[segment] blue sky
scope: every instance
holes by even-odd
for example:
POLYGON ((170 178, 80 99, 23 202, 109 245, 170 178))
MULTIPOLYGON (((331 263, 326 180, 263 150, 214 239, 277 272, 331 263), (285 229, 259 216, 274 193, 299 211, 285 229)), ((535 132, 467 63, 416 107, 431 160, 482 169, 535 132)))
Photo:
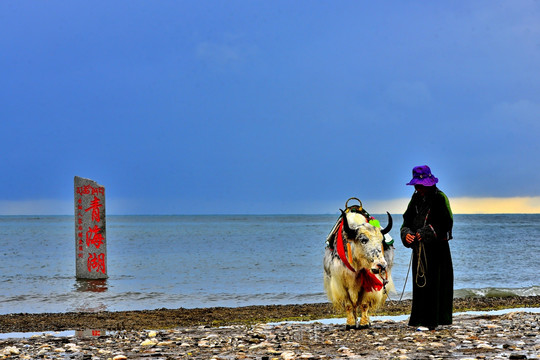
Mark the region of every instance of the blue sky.
POLYGON ((360 197, 368 208, 399 201, 397 212, 413 191, 407 186, 413 165, 429 164, 450 199, 521 199, 540 210, 540 145, 540 3, 536 1, 369 2, 359 1, 120 1, 0 1, 0 76, 0 134, 2 182, 0 193, 0 214, 72 214, 74 175, 90 178, 106 186, 108 214, 300 213, 334 213, 350 196, 360 197))

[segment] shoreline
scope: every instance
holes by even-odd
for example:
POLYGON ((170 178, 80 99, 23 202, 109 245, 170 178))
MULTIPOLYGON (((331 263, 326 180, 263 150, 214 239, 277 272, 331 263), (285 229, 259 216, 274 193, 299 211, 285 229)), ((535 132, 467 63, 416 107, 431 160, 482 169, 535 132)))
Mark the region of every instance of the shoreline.
MULTIPOLYGON (((315 303, 310 304, 271 305, 235 307, 185 308, 130 311, 106 312, 26 313, 0 315, 0 333, 56 331, 94 329, 99 329, 113 331, 125 331, 151 329, 171 329, 181 327, 203 326, 212 327, 239 325, 249 325, 265 323, 275 323, 285 321, 310 321, 324 319, 344 317, 344 314, 335 311, 330 303, 315 303)), ((454 312, 497 310, 503 309, 540 307, 540 296, 512 296, 510 297, 492 297, 458 298, 454 299, 454 312)), ((371 316, 399 315, 409 314, 412 300, 401 301, 387 301, 385 305, 371 316)))
MULTIPOLYGON (((135 312, 117 312, 46 314, 13 314, 0 316, 0 322, 4 332, 10 325, 14 330, 21 321, 26 321, 25 329, 45 327, 60 329, 78 324, 86 329, 67 336, 51 333, 36 334, 26 338, 0 338, 0 359, 99 359, 116 360, 139 359, 209 359, 220 360, 243 359, 262 360, 327 359, 448 359, 540 359, 540 314, 522 310, 505 312, 499 315, 464 313, 460 310, 484 311, 517 308, 539 308, 540 297, 457 299, 455 313, 452 325, 442 326, 432 331, 419 331, 414 327, 409 327, 406 320, 374 320, 369 328, 346 331, 343 324, 328 324, 318 321, 296 321, 337 315, 328 304, 283 305, 277 306, 253 306, 238 308, 180 309, 172 310, 163 309, 135 312), (282 320, 294 314, 294 322, 276 323, 263 322, 269 320, 282 320), (107 327, 111 331, 86 326, 92 324, 107 327), (142 322, 138 324, 127 321, 130 317, 142 322), (78 316, 84 321, 78 323, 73 322, 78 316), (119 322, 114 327, 108 319, 119 322), (173 315, 172 322, 163 321, 173 315), (131 324, 132 329, 121 328, 131 324)), ((378 316, 388 312, 399 313, 410 306, 410 300, 388 305, 374 315, 378 316)))

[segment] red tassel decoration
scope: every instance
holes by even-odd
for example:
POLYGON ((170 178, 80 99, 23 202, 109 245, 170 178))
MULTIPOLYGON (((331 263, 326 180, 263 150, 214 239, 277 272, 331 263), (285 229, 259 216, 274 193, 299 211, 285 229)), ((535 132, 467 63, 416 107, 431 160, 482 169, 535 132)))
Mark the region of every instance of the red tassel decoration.
POLYGON ((383 284, 375 274, 374 274, 370 271, 364 268, 362 268, 359 272, 358 276, 359 276, 360 280, 365 291, 369 292, 374 291, 378 291, 382 289, 383 288, 383 284))

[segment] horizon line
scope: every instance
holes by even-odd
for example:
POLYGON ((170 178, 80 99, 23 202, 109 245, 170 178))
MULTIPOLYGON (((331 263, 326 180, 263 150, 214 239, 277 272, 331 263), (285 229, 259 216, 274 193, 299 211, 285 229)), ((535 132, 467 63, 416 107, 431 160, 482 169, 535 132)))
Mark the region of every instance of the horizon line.
MULTIPOLYGON (((327 202, 311 203, 307 202, 301 203, 296 202, 289 204, 289 209, 282 205, 278 207, 270 205, 265 209, 255 212, 236 211, 224 208, 222 212, 206 212, 202 209, 192 212, 183 212, 176 209, 160 209, 155 203, 146 213, 141 201, 134 200, 112 199, 108 204, 106 213, 112 215, 159 215, 278 215, 328 215, 339 214, 339 209, 343 207, 341 202, 327 202), (332 211, 328 209, 337 209, 332 211)), ((526 197, 453 197, 449 198, 453 214, 540 214, 540 196, 534 196, 526 197)), ((12 215, 45 216, 49 215, 54 216, 70 215, 74 214, 74 201, 47 199, 38 200, 30 200, 14 201, 0 200, 0 215, 8 216, 12 215)), ((364 206, 369 213, 378 214, 384 214, 388 211, 392 214, 403 214, 411 198, 397 198, 388 200, 368 200, 363 203, 370 206, 364 206)))
MULTIPOLYGON (((143 213, 137 214, 133 213, 131 214, 127 213, 123 214, 120 213, 106 214, 106 216, 329 216, 340 215, 339 211, 334 213, 205 213, 167 213, 159 214, 143 213)), ((453 212, 453 215, 540 215, 540 212, 515 212, 499 213, 495 212, 485 213, 473 212, 475 213, 461 213, 453 212)), ((76 216, 73 214, 39 214, 0 214, 0 217, 42 217, 71 216, 76 216)), ((385 215, 387 212, 372 212, 369 214, 378 215, 385 215)), ((402 212, 389 213, 392 215, 402 215, 402 212)))

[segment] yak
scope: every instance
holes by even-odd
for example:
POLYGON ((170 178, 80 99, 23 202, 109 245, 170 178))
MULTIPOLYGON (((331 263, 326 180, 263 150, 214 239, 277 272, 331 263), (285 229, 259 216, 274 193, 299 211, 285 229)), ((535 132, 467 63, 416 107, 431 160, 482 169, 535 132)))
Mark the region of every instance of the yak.
POLYGON ((375 310, 386 301, 388 290, 393 290, 393 284, 391 276, 391 268, 393 264, 393 246, 385 242, 385 237, 391 240, 390 236, 386 234, 392 229, 392 216, 388 213, 388 226, 381 230, 379 223, 366 212, 351 211, 347 208, 345 212, 341 210, 342 214, 328 238, 323 262, 324 268, 324 287, 329 300, 338 311, 346 312, 346 329, 364 328, 370 326, 369 310, 375 310), (357 325, 358 310, 362 313, 359 325, 357 325))

